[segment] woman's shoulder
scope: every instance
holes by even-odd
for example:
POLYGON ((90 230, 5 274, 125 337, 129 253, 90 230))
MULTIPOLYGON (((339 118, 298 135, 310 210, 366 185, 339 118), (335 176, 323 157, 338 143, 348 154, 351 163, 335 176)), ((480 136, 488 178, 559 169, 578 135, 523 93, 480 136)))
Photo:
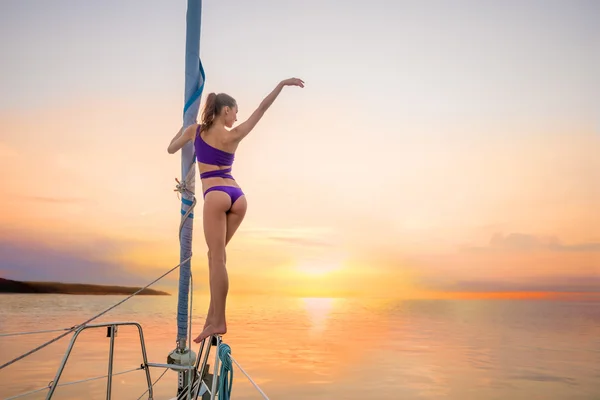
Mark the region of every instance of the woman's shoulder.
POLYGON ((201 129, 201 125, 197 123, 193 123, 195 124, 190 124, 186 129, 184 134, 187 138, 191 140, 195 139, 198 134, 200 133, 201 129))

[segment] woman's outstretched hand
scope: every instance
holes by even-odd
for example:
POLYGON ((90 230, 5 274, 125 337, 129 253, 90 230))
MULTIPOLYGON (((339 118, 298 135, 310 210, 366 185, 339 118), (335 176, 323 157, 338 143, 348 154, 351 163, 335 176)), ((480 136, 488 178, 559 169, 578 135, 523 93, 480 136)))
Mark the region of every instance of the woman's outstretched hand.
POLYGON ((296 86, 304 88, 304 81, 297 78, 291 78, 280 81, 277 85, 271 92, 270 94, 265 97, 258 107, 245 122, 242 123, 238 126, 230 131, 233 134, 237 141, 241 141, 246 136, 247 136, 256 125, 281 92, 285 86, 296 86))
POLYGON ((284 86, 298 86, 302 88, 304 87, 304 81, 300 79, 296 78, 291 78, 284 80, 280 83, 284 86))

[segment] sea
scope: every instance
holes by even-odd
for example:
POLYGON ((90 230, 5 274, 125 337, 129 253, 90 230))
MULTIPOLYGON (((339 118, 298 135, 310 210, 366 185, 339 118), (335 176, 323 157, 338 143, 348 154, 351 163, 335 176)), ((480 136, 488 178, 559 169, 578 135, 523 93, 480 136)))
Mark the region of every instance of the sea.
MULTIPOLYGON (((468 400, 596 400, 600 399, 600 302, 588 302, 537 300, 414 300, 339 298, 311 298, 231 295, 227 303, 228 333, 223 337, 236 361, 270 399, 375 399, 422 400, 429 399, 468 400)), ((55 332, 15 336, 1 336, 10 333, 68 328, 82 322, 122 300, 125 296, 96 296, 41 294, 0 294, 0 366, 60 334, 55 332)), ((106 399, 107 378, 89 379, 106 375, 108 370, 109 339, 105 328, 86 330, 78 337, 59 382, 54 399, 106 399)), ((93 322, 131 321, 139 323, 143 329, 148 362, 166 363, 167 355, 175 348, 177 296, 136 296, 93 322)), ((43 399, 69 344, 70 335, 0 370, 0 399, 42 389, 22 399, 43 399)), ((145 371, 138 369, 144 360, 136 326, 122 326, 116 334, 111 399, 148 399, 145 371)), ((231 399, 263 399, 261 395, 238 367, 234 364, 231 399)), ((168 369, 154 387, 154 399, 169 399, 176 395, 177 373, 168 369)), ((203 293, 195 293, 193 300, 192 336, 197 336, 204 322, 208 299, 203 293)), ((165 370, 150 367, 151 380, 155 381, 165 370)))

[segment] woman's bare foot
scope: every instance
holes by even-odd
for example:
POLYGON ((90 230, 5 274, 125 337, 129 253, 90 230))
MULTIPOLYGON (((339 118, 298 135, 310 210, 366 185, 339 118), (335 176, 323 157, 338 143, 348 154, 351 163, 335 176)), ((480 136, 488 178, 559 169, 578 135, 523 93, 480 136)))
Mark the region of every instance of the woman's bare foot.
POLYGON ((216 324, 215 325, 211 324, 207 326, 206 326, 199 336, 195 339, 194 338, 194 342, 199 343, 206 338, 213 335, 224 335, 227 331, 226 325, 224 324, 220 325, 216 324))

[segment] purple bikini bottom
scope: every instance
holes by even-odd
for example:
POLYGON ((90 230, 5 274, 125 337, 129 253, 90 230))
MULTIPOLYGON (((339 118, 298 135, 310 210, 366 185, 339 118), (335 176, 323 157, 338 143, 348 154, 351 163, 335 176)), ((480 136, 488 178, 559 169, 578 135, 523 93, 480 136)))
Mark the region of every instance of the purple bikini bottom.
POLYGON ((214 190, 222 191, 228 194, 231 200, 231 206, 234 206, 233 205, 238 198, 245 194, 243 192, 240 188, 233 186, 228 186, 224 185, 222 186, 214 186, 207 189, 204 193, 204 197, 205 199, 207 193, 211 191, 216 191, 214 190))
MULTIPOLYGON (((211 187, 204 192, 204 199, 208 192, 217 190, 222 191, 228 194, 231 200, 231 205, 232 207, 236 200, 244 194, 240 188, 233 186, 220 185, 211 187)), ((216 177, 219 177, 227 179, 234 179, 231 173, 231 168, 226 168, 228 169, 208 171, 200 174, 201 179, 216 177)))

